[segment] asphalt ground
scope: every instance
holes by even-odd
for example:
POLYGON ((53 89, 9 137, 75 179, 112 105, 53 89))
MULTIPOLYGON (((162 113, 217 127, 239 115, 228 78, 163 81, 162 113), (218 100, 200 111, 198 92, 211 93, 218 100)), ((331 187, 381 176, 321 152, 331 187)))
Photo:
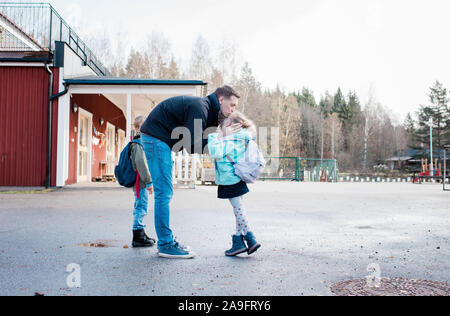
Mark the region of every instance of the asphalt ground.
MULTIPOLYGON (((78 185, 40 194, 0 194, 0 295, 33 295, 37 292, 47 295, 102 295, 207 296, 212 295, 225 296, 332 295, 329 285, 343 280, 362 279, 369 275, 368 266, 379 266, 381 277, 415 279, 450 282, 450 193, 442 191, 441 185, 415 185, 406 183, 349 183, 331 184, 323 183, 263 182, 250 186, 251 193, 245 197, 245 206, 251 226, 262 248, 252 256, 243 255, 237 258, 226 258, 223 252, 230 247, 235 225, 233 211, 228 202, 216 199, 217 187, 198 187, 194 190, 182 189, 176 191, 171 207, 171 226, 178 239, 198 253, 194 260, 170 260, 157 257, 156 249, 131 249, 133 192, 113 184, 78 185), (104 248, 88 247, 94 243, 105 244, 104 248)), ((147 235, 154 236, 152 199, 147 224, 147 235)))

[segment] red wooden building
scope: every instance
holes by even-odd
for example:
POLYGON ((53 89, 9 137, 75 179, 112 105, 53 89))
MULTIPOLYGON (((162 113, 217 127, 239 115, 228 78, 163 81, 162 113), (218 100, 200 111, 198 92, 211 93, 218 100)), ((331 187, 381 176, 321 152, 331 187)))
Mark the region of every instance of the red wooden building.
POLYGON ((201 81, 179 80, 151 80, 116 78, 108 77, 108 72, 85 44, 49 4, 13 4, 0 4, 0 186, 16 187, 28 186, 39 187, 62 186, 82 182, 87 182, 106 174, 112 174, 120 152, 132 135, 132 123, 136 115, 147 115, 154 105, 169 97, 177 95, 204 95, 206 84, 201 81))

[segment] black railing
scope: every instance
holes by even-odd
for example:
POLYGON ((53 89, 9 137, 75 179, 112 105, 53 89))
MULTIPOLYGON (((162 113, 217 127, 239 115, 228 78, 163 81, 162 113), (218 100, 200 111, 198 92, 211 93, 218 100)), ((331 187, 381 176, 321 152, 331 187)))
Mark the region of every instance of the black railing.
MULTIPOLYGON (((15 27, 25 34, 29 40, 44 49, 53 52, 55 49, 55 42, 58 41, 64 42, 83 60, 85 65, 89 66, 97 75, 102 76, 110 75, 106 68, 75 32, 55 10, 49 3, 29 3, 7 2, 0 2, 0 21, 8 23, 13 23, 15 27)), ((17 40, 13 40, 14 37, 5 30, 0 23, 0 50, 20 51, 33 49, 24 45, 23 41, 17 40)))

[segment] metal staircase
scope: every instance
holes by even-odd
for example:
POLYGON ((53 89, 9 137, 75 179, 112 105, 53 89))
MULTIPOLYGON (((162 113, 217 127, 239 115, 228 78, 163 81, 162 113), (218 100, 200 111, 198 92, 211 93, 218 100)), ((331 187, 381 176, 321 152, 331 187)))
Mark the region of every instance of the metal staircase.
POLYGON ((55 52, 55 42, 65 42, 83 61, 84 65, 88 66, 99 76, 108 76, 109 73, 105 66, 101 63, 76 33, 56 11, 49 3, 36 3, 0 2, 0 51, 39 51, 39 50, 55 52))

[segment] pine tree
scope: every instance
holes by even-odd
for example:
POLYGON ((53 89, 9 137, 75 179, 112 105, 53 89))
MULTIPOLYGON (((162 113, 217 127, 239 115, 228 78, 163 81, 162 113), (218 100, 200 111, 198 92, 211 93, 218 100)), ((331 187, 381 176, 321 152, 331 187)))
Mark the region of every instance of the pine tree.
POLYGON ((313 91, 312 91, 305 87, 303 87, 302 90, 302 92, 294 93, 294 96, 297 98, 298 104, 302 104, 300 103, 306 104, 314 108, 314 107, 318 106, 317 105, 313 91))
POLYGON ((361 114, 361 104, 358 97, 356 93, 352 91, 351 90, 348 94, 347 98, 348 118, 351 122, 352 120, 352 125, 359 114, 361 114))
POLYGON ((332 109, 332 113, 338 113, 339 118, 343 121, 345 121, 351 119, 351 114, 344 96, 340 88, 338 88, 338 90, 334 97, 334 101, 332 109))
POLYGON ((412 113, 408 113, 406 117, 405 121, 403 125, 407 132, 411 135, 415 133, 415 122, 411 114, 412 113))
POLYGON ((433 118, 433 135, 434 151, 438 157, 444 145, 450 144, 450 110, 448 104, 450 100, 448 94, 448 90, 438 81, 436 81, 433 87, 430 88, 430 95, 429 93, 430 104, 426 105, 422 105, 417 113, 418 120, 417 123, 417 128, 412 130, 412 144, 409 144, 411 148, 420 150, 420 156, 423 158, 428 158, 426 150, 430 145, 430 118, 433 118))
MULTIPOLYGON (((356 93, 352 91, 348 92, 346 107, 347 111, 346 114, 346 118, 343 122, 344 135, 350 136, 350 134, 354 134, 354 130, 358 125, 362 116, 361 104, 358 97, 356 93)), ((348 148, 347 141, 346 139, 345 144, 345 148, 348 148)))

